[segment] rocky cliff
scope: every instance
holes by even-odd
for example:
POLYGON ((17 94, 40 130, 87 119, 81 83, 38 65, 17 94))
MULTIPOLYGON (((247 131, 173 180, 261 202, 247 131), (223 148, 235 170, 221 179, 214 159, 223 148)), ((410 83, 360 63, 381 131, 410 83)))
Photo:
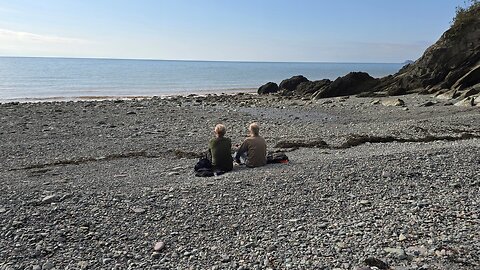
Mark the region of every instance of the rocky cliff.
POLYGON ((480 102, 480 3, 476 2, 468 8, 460 11, 450 29, 445 32, 437 42, 428 48, 418 60, 403 67, 398 73, 379 79, 375 79, 364 73, 351 73, 337 79, 333 82, 326 80, 315 81, 311 82, 302 76, 296 76, 283 81, 277 90, 282 94, 294 94, 316 98, 361 94, 366 95, 401 95, 410 93, 433 94, 440 98, 469 99, 472 106, 480 102))

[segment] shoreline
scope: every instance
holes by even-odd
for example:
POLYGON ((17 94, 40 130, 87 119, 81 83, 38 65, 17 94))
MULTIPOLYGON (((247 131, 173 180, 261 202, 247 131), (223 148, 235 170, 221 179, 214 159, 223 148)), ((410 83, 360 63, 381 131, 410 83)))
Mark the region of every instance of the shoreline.
POLYGON ((54 97, 38 97, 18 98, 0 99, 0 104, 17 103, 27 103, 60 102, 93 101, 116 100, 136 100, 158 98, 162 99, 181 96, 183 97, 192 96, 224 95, 233 95, 241 93, 244 94, 256 94, 257 89, 253 88, 243 88, 241 89, 230 89, 212 90, 184 92, 183 91, 175 92, 173 91, 165 94, 159 95, 130 95, 96 96, 83 96, 61 97, 60 96, 54 97))

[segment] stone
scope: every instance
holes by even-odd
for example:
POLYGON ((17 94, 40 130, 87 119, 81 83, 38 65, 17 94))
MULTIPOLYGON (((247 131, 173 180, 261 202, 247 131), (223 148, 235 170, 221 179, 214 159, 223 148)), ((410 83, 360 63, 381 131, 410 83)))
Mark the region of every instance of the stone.
POLYGON ((393 254, 399 259, 402 260, 407 259, 407 256, 404 250, 400 248, 392 248, 386 247, 388 248, 384 248, 384 251, 388 253, 393 254))
POLYGON ((402 232, 399 236, 399 241, 402 241, 406 240, 406 237, 402 232))
POLYGON ((399 99, 387 99, 385 100, 381 101, 382 105, 387 106, 399 106, 397 107, 405 106, 405 102, 403 100, 399 99))
POLYGON ((368 200, 360 200, 359 203, 361 205, 366 205, 364 206, 369 205, 372 203, 368 200))
POLYGON ((133 208, 133 210, 132 208, 133 212, 138 213, 144 213, 146 210, 142 208, 133 208))
POLYGON ((0 209, 0 213, 5 213, 7 211, 6 208, 2 207, 0 209))
POLYGON ((103 258, 102 262, 104 263, 102 264, 107 264, 113 261, 112 259, 107 257, 108 258, 103 258))
MULTIPOLYGON (((297 94, 304 95, 311 95, 320 92, 330 85, 333 81, 326 79, 322 79, 324 80, 310 81, 302 82, 296 87, 295 91, 297 94)), ((312 96, 315 98, 315 95, 312 96)))
POLYGON ((371 257, 364 260, 365 264, 369 265, 367 266, 377 267, 379 269, 384 270, 389 269, 389 265, 381 260, 373 257, 371 257))
POLYGON ((32 270, 41 270, 42 269, 40 265, 33 265, 32 268, 32 270))
POLYGON ((42 198, 41 202, 45 204, 49 204, 50 203, 55 202, 60 198, 56 195, 49 195, 42 198))
POLYGON ((156 243, 154 247, 154 251, 158 251, 156 252, 162 251, 165 247, 165 243, 162 241, 160 241, 156 243))
POLYGON ((221 262, 223 263, 227 263, 231 261, 229 260, 231 260, 229 256, 225 254, 221 255, 221 262))
POLYGON ((278 92, 279 88, 277 84, 273 82, 269 82, 261 86, 260 87, 257 91, 257 93, 261 95, 266 94, 274 93, 278 92))
POLYGON ((151 256, 152 259, 156 259, 160 258, 161 254, 162 253, 157 252, 153 252, 151 256))
POLYGON ((377 83, 377 79, 371 77, 368 73, 362 72, 352 72, 342 77, 338 78, 322 90, 315 94, 315 99, 333 97, 354 95, 359 94, 365 92, 370 92, 377 83))
POLYGON ((286 90, 290 92, 291 92, 295 91, 298 85, 303 82, 308 82, 309 80, 305 77, 301 75, 296 75, 298 76, 294 76, 288 79, 283 80, 280 84, 279 87, 280 90, 286 90))
POLYGON ((48 261, 44 264, 43 263, 42 270, 49 270, 53 268, 54 268, 54 267, 53 263, 52 263, 48 261))

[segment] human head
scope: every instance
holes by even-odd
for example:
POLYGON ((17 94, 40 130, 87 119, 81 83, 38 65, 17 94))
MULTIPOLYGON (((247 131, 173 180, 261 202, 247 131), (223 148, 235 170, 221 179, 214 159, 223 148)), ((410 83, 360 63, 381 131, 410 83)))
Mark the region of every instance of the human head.
POLYGON ((225 125, 221 124, 217 124, 215 127, 214 131, 215 133, 218 137, 222 137, 224 136, 226 132, 226 128, 225 125))
POLYGON ((254 123, 250 124, 248 129, 249 131, 252 136, 259 136, 259 125, 257 123, 254 123))

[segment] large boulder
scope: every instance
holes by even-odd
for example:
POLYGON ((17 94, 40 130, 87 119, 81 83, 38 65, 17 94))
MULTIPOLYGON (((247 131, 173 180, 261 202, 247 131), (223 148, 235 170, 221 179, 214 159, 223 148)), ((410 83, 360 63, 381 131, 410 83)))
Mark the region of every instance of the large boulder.
POLYGON ((296 75, 298 76, 294 76, 288 79, 283 80, 280 84, 279 87, 280 90, 295 91, 295 90, 300 83, 304 82, 308 82, 309 80, 305 77, 301 75, 296 75))
POLYGON ((338 78, 322 90, 315 94, 315 98, 325 98, 332 97, 353 95, 358 94, 364 92, 370 92, 378 84, 378 80, 372 77, 368 73, 362 72, 352 72, 342 77, 338 78))
POLYGON ((322 90, 332 83, 332 81, 327 79, 322 79, 324 80, 311 81, 303 82, 298 85, 295 90, 295 92, 301 95, 310 95, 322 90))
POLYGON ((274 93, 278 92, 279 88, 277 84, 273 82, 268 82, 260 87, 257 91, 258 94, 267 94, 274 93))

